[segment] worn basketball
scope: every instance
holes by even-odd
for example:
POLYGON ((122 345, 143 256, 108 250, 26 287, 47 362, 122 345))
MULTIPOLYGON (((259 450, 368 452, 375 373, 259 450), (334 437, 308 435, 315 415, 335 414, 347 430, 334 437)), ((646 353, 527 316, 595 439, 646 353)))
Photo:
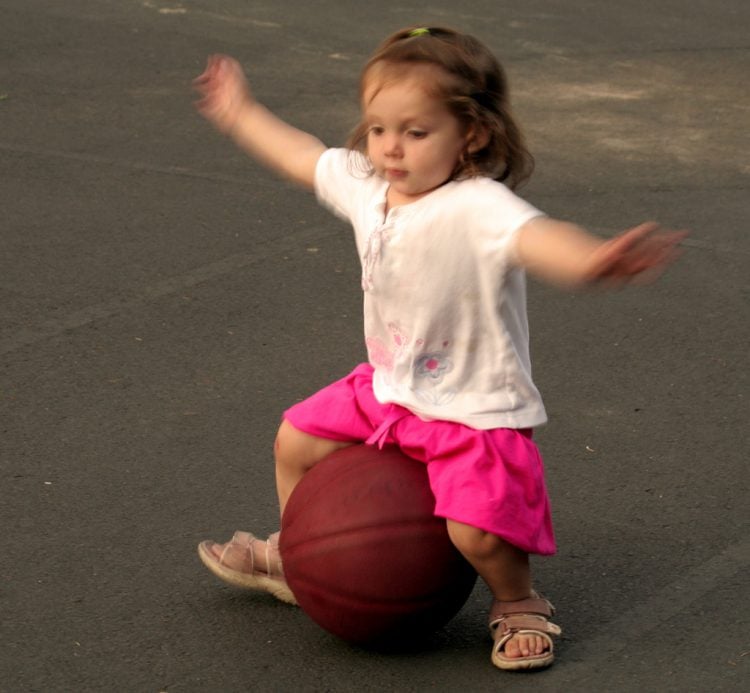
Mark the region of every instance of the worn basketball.
POLYGON ((339 450, 318 463, 303 478, 291 494, 283 515, 280 548, 286 579, 301 608, 322 627, 349 642, 378 645, 414 640, 444 625, 458 612, 472 591, 477 574, 450 542, 444 519, 433 516, 435 501, 430 489, 425 465, 408 457, 392 446, 381 450, 371 446, 357 445, 339 450))

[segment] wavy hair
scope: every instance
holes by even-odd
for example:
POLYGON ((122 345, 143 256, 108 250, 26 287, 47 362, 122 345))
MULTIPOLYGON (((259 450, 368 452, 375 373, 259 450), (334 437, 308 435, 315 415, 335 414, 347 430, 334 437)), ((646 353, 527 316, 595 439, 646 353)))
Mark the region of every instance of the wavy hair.
MULTIPOLYGON (((534 162, 510 109, 507 78, 500 64, 488 48, 474 37, 446 28, 404 28, 388 37, 377 49, 363 68, 360 80, 360 100, 364 97, 365 89, 376 79, 382 84, 402 78, 413 65, 429 65, 437 67, 437 78, 424 85, 428 93, 442 99, 467 133, 472 129, 487 136, 487 143, 474 153, 464 150, 451 179, 486 176, 502 182, 513 190, 529 179, 534 167, 534 162)), ((368 126, 363 120, 350 134, 347 145, 352 150, 366 154, 368 126)))

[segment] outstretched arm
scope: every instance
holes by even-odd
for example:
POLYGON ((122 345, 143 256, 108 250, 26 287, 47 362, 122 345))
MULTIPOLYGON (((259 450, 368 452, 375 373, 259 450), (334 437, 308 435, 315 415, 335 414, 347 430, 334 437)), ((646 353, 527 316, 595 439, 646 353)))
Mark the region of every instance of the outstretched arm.
POLYGON ((600 283, 612 286, 623 285, 634 281, 654 279, 681 254, 677 245, 686 237, 687 232, 661 230, 658 224, 651 222, 644 223, 610 239, 604 239, 591 235, 575 225, 539 216, 527 222, 519 231, 517 248, 520 262, 530 273, 557 284, 574 287, 600 283))
POLYGON ((224 55, 213 55, 208 58, 206 69, 192 84, 201 97, 196 104, 197 110, 221 132, 229 136, 242 148, 252 156, 283 176, 308 188, 313 188, 315 167, 320 156, 325 150, 325 145, 315 137, 282 121, 253 98, 242 68, 236 60, 224 55))

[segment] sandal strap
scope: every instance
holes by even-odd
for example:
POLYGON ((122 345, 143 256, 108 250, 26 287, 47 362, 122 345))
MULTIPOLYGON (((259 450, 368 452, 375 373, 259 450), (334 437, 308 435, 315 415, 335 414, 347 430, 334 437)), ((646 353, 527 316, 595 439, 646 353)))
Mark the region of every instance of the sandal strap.
POLYGON ((250 574, 258 573, 273 579, 283 579, 284 574, 279 551, 279 533, 277 532, 269 536, 268 540, 261 540, 251 533, 237 530, 230 541, 226 543, 218 559, 221 565, 227 565, 225 557, 229 551, 240 552, 242 557, 242 566, 239 571, 250 574), (266 570, 256 570, 255 551, 263 550, 265 554, 266 570), (278 561, 278 570, 274 569, 278 561), (257 544, 264 545, 261 549, 257 544))
POLYGON ((514 601, 495 601, 491 609, 489 623, 491 631, 495 632, 496 639, 509 634, 524 630, 553 635, 561 635, 561 628, 549 620, 555 612, 553 605, 545 598, 537 596, 514 601))
POLYGON ((532 597, 514 601, 501 601, 497 600, 493 603, 490 614, 490 621, 515 614, 536 614, 548 618, 554 615, 555 611, 553 605, 546 599, 542 597, 532 597))
POLYGON ((228 551, 236 551, 238 548, 242 550, 242 565, 241 572, 254 573, 255 564, 253 546, 254 542, 257 541, 256 537, 251 533, 237 530, 234 534, 231 540, 225 544, 223 549, 219 557, 219 564, 226 565, 225 557, 228 551))
POLYGON ((528 614, 520 614, 516 615, 511 615, 501 619, 491 625, 499 636, 524 631, 529 631, 554 635, 560 635, 561 631, 560 627, 549 621, 543 616, 528 614))
POLYGON ((270 554, 271 550, 275 551, 279 569, 279 576, 283 578, 284 574, 279 545, 280 541, 280 530, 269 535, 266 541, 266 563, 268 567, 268 573, 269 577, 274 576, 273 563, 270 554))

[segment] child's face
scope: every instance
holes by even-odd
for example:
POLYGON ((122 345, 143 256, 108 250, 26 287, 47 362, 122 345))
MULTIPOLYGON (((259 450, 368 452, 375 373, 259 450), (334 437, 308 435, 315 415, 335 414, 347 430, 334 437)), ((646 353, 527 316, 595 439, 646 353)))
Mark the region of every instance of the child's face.
POLYGON ((364 117, 368 126, 367 153, 377 173, 390 183, 388 194, 389 206, 414 202, 449 180, 467 140, 457 119, 438 98, 432 96, 425 90, 425 80, 430 75, 428 70, 421 69, 398 80, 366 85, 363 96, 364 117))

